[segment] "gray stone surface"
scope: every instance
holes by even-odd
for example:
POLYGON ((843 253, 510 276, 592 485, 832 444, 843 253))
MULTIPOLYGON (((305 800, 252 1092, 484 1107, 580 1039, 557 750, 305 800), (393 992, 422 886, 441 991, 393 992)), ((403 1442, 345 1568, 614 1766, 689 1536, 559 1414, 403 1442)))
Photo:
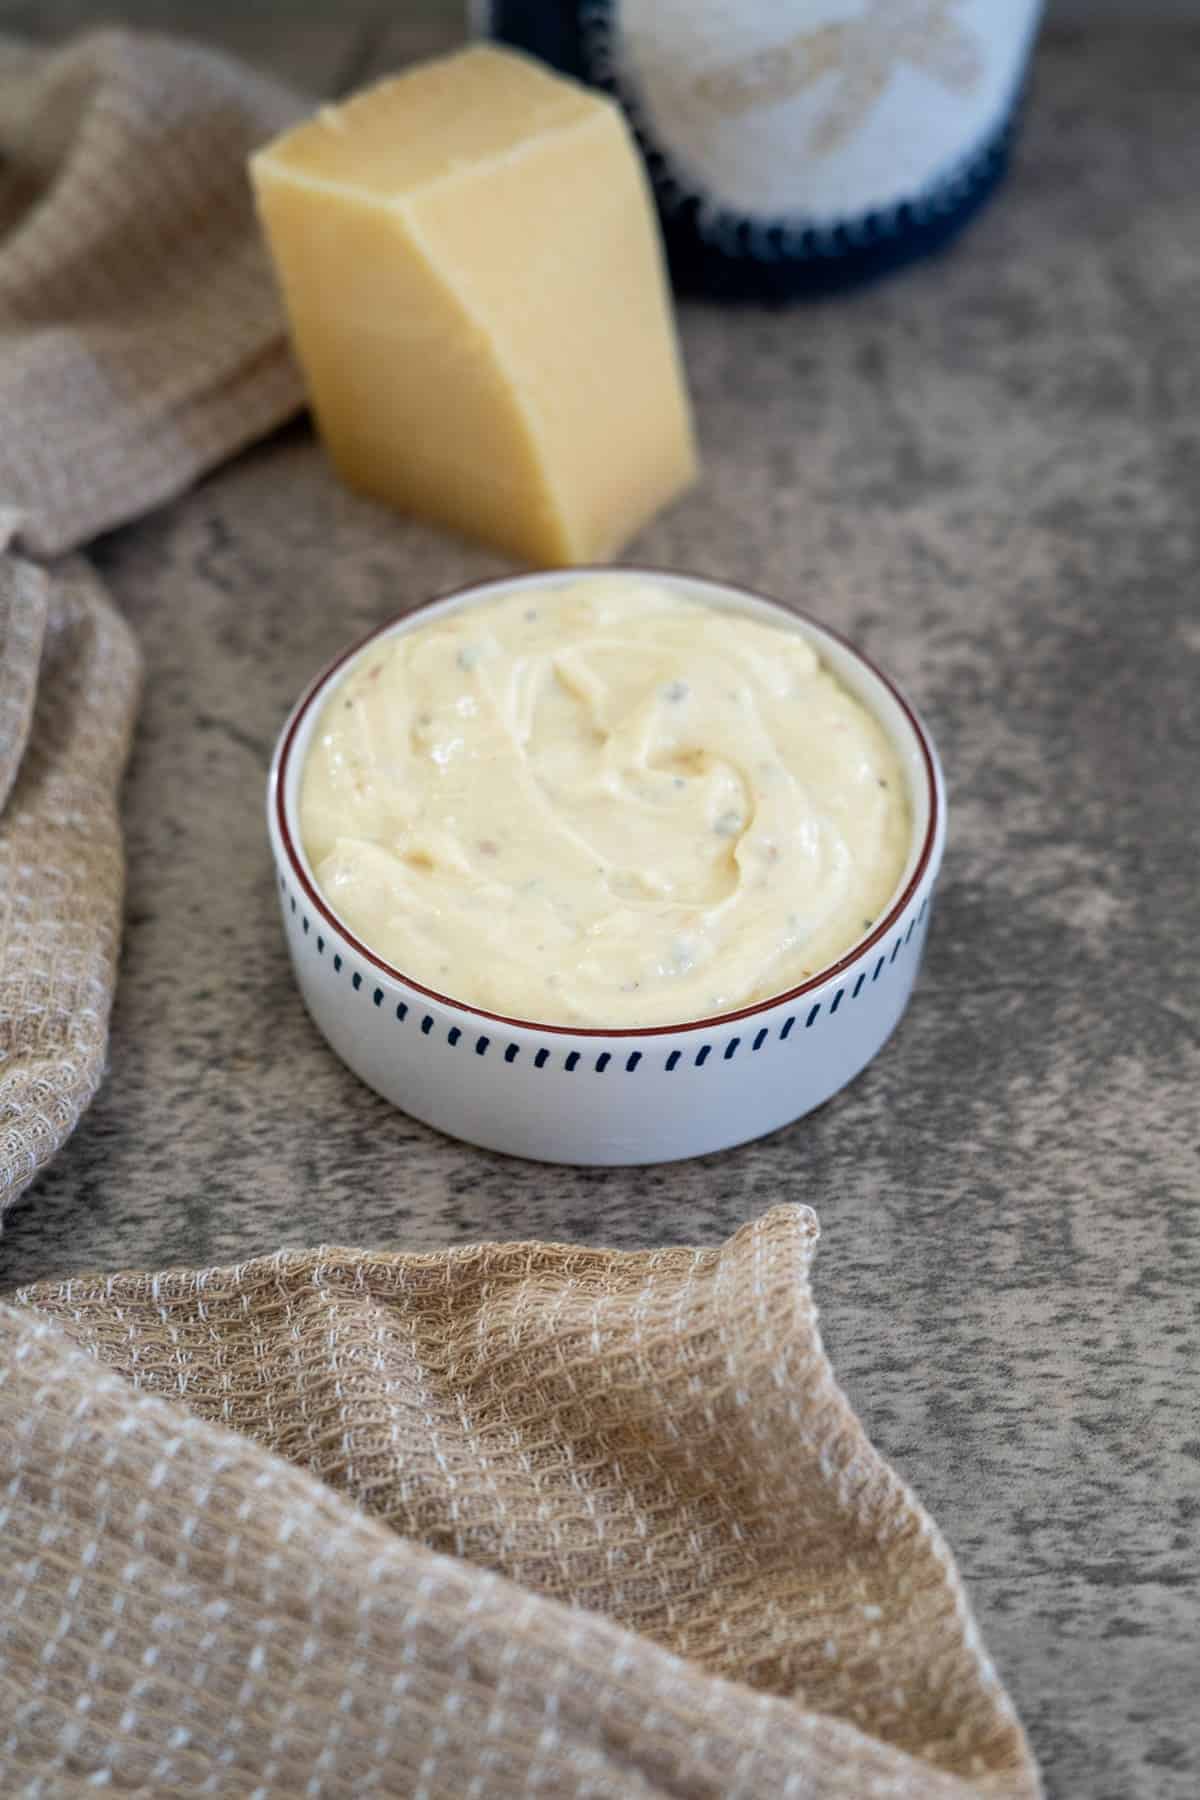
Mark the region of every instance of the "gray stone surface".
POLYGON ((834 1362, 876 1440, 912 1481, 955 1545, 988 1642, 1029 1726, 1051 1795, 1078 1800, 1191 1800, 1200 1789, 1200 1127, 1200 803, 1200 204, 1200 34, 1049 42, 1013 182, 951 257, 853 299, 786 313, 689 308, 682 323, 706 460, 702 486, 634 545, 634 554, 792 595, 855 638, 905 682, 933 726, 951 783, 951 839, 924 971, 908 1019, 876 1064, 824 1111, 765 1142, 705 1161, 640 1172, 547 1170, 464 1149, 414 1124, 363 1089, 318 1042, 292 986, 277 919, 263 825, 263 779, 272 741, 295 694, 332 651, 409 602, 503 566, 494 558, 361 503, 339 489, 299 425, 96 552, 146 647, 150 680, 128 784, 128 921, 108 1083, 73 1142, 13 1213, 0 1247, 0 1287, 89 1269, 220 1261, 320 1241, 418 1248, 488 1236, 542 1235, 598 1243, 712 1242, 780 1198, 814 1203, 825 1228, 815 1281, 834 1362))

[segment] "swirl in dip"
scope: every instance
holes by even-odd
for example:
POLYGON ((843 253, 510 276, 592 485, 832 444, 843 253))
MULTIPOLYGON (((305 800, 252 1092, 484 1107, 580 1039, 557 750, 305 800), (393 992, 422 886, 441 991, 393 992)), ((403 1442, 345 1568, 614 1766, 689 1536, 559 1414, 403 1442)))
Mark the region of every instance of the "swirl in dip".
POLYGON ((908 852, 910 826, 904 775, 883 728, 832 676, 800 633, 706 604, 640 576, 613 575, 532 588, 450 614, 366 647, 326 700, 303 768, 300 819, 304 849, 323 896, 352 933, 403 974, 464 1004, 539 1023, 614 1028, 682 1024, 771 998, 833 964, 867 932, 895 892, 908 852))

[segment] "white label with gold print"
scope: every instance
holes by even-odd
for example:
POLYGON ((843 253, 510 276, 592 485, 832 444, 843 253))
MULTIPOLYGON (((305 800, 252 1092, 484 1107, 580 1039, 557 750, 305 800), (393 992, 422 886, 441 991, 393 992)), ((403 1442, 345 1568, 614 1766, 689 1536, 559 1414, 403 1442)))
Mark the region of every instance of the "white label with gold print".
POLYGON ((616 87, 650 146, 666 157, 671 177, 663 199, 700 199, 701 229, 719 213, 821 226, 851 220, 916 199, 941 185, 1004 124, 1015 99, 1042 0, 648 0, 612 0, 585 8, 581 20, 586 55, 595 74, 616 87))

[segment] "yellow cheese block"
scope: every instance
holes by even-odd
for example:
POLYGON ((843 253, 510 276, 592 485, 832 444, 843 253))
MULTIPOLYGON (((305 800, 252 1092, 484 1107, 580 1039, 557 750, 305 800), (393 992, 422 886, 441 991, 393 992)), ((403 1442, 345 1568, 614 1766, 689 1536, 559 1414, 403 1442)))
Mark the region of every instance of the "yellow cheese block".
POLYGON ((537 563, 556 564, 605 559, 695 476, 694 446, 658 231, 646 177, 617 106, 517 53, 479 46, 415 68, 320 113, 260 151, 251 162, 253 183, 318 426, 338 469, 350 484, 398 507, 445 523, 537 563))

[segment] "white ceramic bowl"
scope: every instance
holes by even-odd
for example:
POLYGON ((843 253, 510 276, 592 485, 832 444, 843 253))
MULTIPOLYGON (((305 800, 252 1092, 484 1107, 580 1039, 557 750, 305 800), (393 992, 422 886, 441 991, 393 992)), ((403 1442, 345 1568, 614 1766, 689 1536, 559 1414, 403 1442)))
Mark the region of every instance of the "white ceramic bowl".
POLYGON ((302 697, 281 733, 268 780, 268 819, 288 946, 307 1009, 332 1048, 369 1086, 416 1118, 469 1143, 522 1157, 579 1164, 642 1164, 709 1153, 768 1133, 816 1108, 852 1079, 884 1044, 905 1009, 918 968, 945 837, 945 792, 934 745, 913 708, 894 685, 845 640, 794 609, 721 583, 655 570, 631 571, 718 607, 785 624, 809 639, 826 665, 882 724, 906 773, 912 828, 910 852, 892 901, 868 935, 835 964, 787 993, 715 1018, 676 1026, 613 1030, 561 1027, 511 1019, 457 1002, 404 976, 351 934, 321 895, 305 856, 298 827, 299 783, 311 735, 328 692, 365 645, 512 592, 612 575, 607 568, 521 575, 471 587, 383 625, 332 663, 302 697))

